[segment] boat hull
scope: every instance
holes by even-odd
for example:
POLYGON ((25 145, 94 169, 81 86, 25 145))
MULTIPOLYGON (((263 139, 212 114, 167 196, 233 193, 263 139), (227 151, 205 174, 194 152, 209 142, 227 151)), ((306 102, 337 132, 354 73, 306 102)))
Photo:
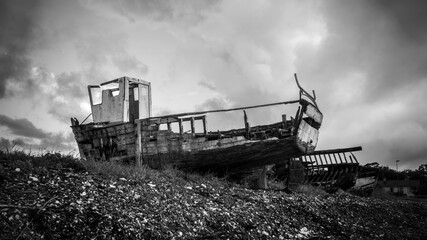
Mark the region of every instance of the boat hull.
POLYGON ((185 170, 223 173, 230 172, 236 172, 256 167, 279 163, 291 158, 295 158, 314 150, 317 139, 318 131, 304 121, 300 123, 298 128, 294 126, 296 122, 290 120, 273 124, 253 127, 246 129, 238 129, 221 132, 207 132, 203 134, 189 133, 176 133, 170 130, 159 130, 159 124, 150 120, 136 120, 136 123, 105 123, 78 125, 72 127, 79 149, 82 158, 95 161, 117 161, 134 163, 140 154, 141 162, 153 168, 160 168, 169 165, 185 170), (297 134, 293 134, 292 129, 298 129, 297 134))

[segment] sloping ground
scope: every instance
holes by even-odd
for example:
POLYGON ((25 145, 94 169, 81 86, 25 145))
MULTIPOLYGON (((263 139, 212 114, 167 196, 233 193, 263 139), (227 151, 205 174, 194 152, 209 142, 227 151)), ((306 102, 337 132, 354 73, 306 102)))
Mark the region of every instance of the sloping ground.
POLYGON ((0 174, 0 239, 189 239, 344 239, 427 239, 427 204, 421 203, 364 198, 346 194, 336 195, 317 193, 294 193, 290 194, 280 191, 270 191, 248 190, 240 186, 222 181, 212 177, 202 177, 173 170, 167 170, 161 173, 146 169, 145 174, 131 181, 123 178, 112 179, 101 175, 88 173, 78 164, 70 162, 41 165, 34 167, 35 163, 28 160, 22 161, 4 159, 4 153, 1 160, 0 174))

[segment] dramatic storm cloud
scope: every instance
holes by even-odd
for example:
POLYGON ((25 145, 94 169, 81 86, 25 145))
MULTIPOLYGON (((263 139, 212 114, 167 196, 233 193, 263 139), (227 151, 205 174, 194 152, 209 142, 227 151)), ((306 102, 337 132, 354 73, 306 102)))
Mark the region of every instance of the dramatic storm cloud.
POLYGON ((425 150, 427 141, 427 115, 423 113, 427 107, 426 97, 424 93, 427 88, 427 18, 427 7, 423 1, 354 1, 350 2, 338 1, 329 1, 320 8, 327 31, 318 48, 312 49, 304 45, 300 46, 297 51, 296 70, 312 81, 311 86, 320 92, 325 94, 320 101, 326 116, 324 135, 328 148, 337 143, 362 144, 364 148, 363 157, 369 161, 377 161, 392 165, 395 160, 404 159, 403 164, 407 164, 407 159, 419 164, 427 162, 425 150))
POLYGON ((9 150, 16 146, 21 147, 25 149, 42 149, 60 151, 69 151, 73 148, 74 140, 71 134, 67 134, 64 138, 64 135, 59 133, 54 134, 35 127, 33 123, 27 119, 13 119, 3 115, 0 115, 0 129, 4 132, 8 133, 9 132, 18 137, 16 137, 12 140, 7 139, 2 137, 0 139, 0 150, 8 149, 9 150))
MULTIPOLYGON (((76 117, 81 121, 90 114, 86 86, 125 76, 140 78, 152 82, 153 110, 154 115, 234 107, 297 99, 299 93, 292 75, 297 72, 301 83, 307 90, 315 90, 324 118, 318 149, 363 146, 363 151, 357 154, 361 163, 378 162, 383 165, 393 166, 398 159, 403 168, 416 168, 427 161, 426 147, 427 139, 427 97, 425 93, 427 86, 427 10, 424 1, 238 1, 194 1, 152 0, 100 1, 96 0, 66 1, 19 1, 0 1, 0 142, 4 145, 15 143, 20 146, 57 144, 62 141, 61 148, 75 148, 69 124, 70 117, 76 117)), ((252 125, 279 121, 283 113, 292 114, 295 109, 289 106, 279 106, 274 108, 246 111, 252 125)), ((241 127, 243 119, 242 111, 231 114, 209 115, 209 126, 214 130, 224 128, 241 127)))
POLYGON ((1 22, 0 37, 0 98, 5 97, 7 84, 12 81, 19 82, 28 82, 28 72, 31 66, 31 60, 28 53, 29 49, 35 46, 33 39, 37 37, 40 30, 37 25, 33 21, 33 19, 38 7, 38 2, 36 1, 27 2, 19 1, 0 1, 0 22, 1 22))
POLYGON ((48 135, 44 131, 40 129, 35 127, 28 119, 12 119, 6 116, 2 115, 0 115, 0 126, 4 126, 14 134, 18 136, 32 137, 42 139, 40 138, 44 138, 48 135))

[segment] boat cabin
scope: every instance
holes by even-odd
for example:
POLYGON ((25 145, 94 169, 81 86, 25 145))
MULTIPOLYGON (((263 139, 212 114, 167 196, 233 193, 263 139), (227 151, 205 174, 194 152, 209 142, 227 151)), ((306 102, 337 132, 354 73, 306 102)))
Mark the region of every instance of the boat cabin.
POLYGON ((94 123, 108 122, 112 123, 117 122, 134 122, 135 119, 151 118, 151 84, 148 82, 143 80, 127 77, 123 77, 111 81, 105 82, 99 85, 89 85, 88 89, 93 120, 94 123))

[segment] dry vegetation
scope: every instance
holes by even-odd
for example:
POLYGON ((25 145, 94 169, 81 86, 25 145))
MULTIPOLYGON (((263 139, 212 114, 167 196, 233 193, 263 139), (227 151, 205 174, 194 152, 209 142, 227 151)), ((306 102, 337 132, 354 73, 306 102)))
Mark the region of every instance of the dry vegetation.
POLYGON ((135 168, 109 163, 80 162, 70 156, 63 156, 57 153, 45 153, 34 157, 18 151, 7 153, 0 150, 0 230, 0 239, 228 239, 420 239, 427 239, 427 207, 425 203, 420 203, 372 198, 362 198, 345 193, 335 194, 327 194, 313 187, 305 186, 292 193, 276 190, 267 191, 257 190, 249 190, 241 186, 210 175, 204 176, 186 173, 173 169, 166 169, 160 172, 145 168, 135 168))

